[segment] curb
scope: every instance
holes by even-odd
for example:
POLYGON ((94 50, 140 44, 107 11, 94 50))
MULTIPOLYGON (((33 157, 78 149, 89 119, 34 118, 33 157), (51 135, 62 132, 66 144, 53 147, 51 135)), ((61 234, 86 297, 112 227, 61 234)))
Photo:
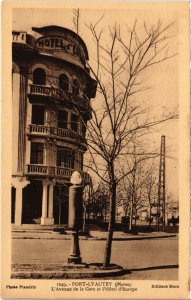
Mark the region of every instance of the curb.
MULTIPOLYGON (((122 237, 116 238, 118 237, 111 239, 114 241, 128 241, 139 240, 156 239, 161 239, 175 237, 178 235, 176 234, 172 234, 170 235, 152 236, 144 236, 126 237, 122 237)), ((65 237, 67 236, 63 237, 62 236, 58 237, 54 236, 54 237, 35 237, 30 236, 30 237, 25 236, 21 237, 12 236, 12 239, 37 239, 54 240, 71 240, 71 236, 65 237)), ((80 240, 87 240, 92 241, 90 240, 99 241, 106 241, 106 238, 104 237, 79 237, 80 240)))
POLYGON ((66 264, 61 266, 56 264, 50 265, 42 265, 32 264, 30 265, 13 265, 12 268, 13 270, 11 274, 11 278, 14 279, 65 279, 70 278, 74 279, 87 278, 95 278, 115 276, 123 275, 123 274, 128 272, 125 270, 120 266, 112 264, 108 269, 104 269, 100 266, 91 264, 87 265, 75 265, 71 266, 66 264), (35 269, 32 271, 30 270, 35 269))

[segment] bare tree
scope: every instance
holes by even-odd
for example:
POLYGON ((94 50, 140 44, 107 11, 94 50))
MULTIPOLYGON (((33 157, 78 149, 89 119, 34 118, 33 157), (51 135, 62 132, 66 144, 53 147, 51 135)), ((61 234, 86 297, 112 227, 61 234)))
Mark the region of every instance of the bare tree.
POLYGON ((127 212, 128 209, 129 219, 129 230, 131 233, 133 226, 133 216, 135 220, 135 228, 136 226, 136 218, 139 210, 144 207, 146 208, 148 205, 148 201, 146 197, 145 196, 145 191, 147 183, 148 176, 149 176, 146 169, 146 163, 148 163, 148 159, 152 158, 148 156, 140 156, 136 154, 136 148, 134 148, 135 150, 134 154, 126 161, 125 162, 128 166, 131 171, 132 168, 132 172, 125 176, 122 181, 120 185, 121 191, 122 189, 124 196, 125 194, 125 199, 123 202, 123 208, 124 206, 127 212))
POLYGON ((107 210, 109 202, 108 188, 107 188, 106 184, 101 181, 98 186, 93 196, 94 200, 93 206, 97 217, 99 216, 102 220, 104 219, 106 223, 107 214, 107 210))
MULTIPOLYGON (((120 27, 115 24, 114 28, 109 28, 109 35, 106 40, 103 35, 103 29, 98 29, 103 17, 94 25, 88 25, 94 39, 96 51, 96 68, 87 63, 91 72, 98 84, 99 107, 94 106, 92 109, 92 118, 86 124, 83 118, 83 112, 79 108, 77 102, 74 109, 78 115, 80 122, 86 129, 86 139, 88 146, 88 163, 84 161, 84 165, 90 169, 104 182, 108 185, 110 207, 108 233, 103 266, 108 267, 110 263, 111 251, 113 232, 115 228, 116 192, 118 184, 129 174, 135 171, 133 166, 130 168, 124 165, 124 158, 134 154, 134 141, 139 144, 143 143, 145 137, 150 134, 155 127, 166 121, 176 118, 177 116, 176 112, 172 112, 161 115, 156 118, 154 108, 147 106, 135 96, 151 88, 144 85, 144 71, 154 65, 161 63, 174 56, 176 54, 168 55, 168 31, 172 24, 164 26, 160 20, 157 24, 152 26, 148 29, 145 23, 143 27, 144 31, 139 35, 136 29, 136 21, 131 29, 127 27, 125 31, 121 31, 120 27), (121 35, 125 32, 126 36, 121 35)), ((61 98, 71 100, 73 95, 59 89, 58 101, 61 98)), ((147 154, 141 150, 137 155, 143 158, 147 154)), ((87 103, 89 100, 84 91, 81 91, 87 103)), ((155 153, 146 153, 152 156, 155 153)))
POLYGON ((62 209, 62 205, 67 202, 66 187, 67 186, 62 184, 58 184, 56 185, 55 196, 55 202, 58 206, 58 225, 60 228, 61 224, 61 217, 62 209))
POLYGON ((106 185, 106 184, 101 181, 100 181, 94 186, 92 185, 91 191, 89 199, 88 213, 91 214, 94 220, 98 220, 98 217, 104 217, 105 221, 106 221, 107 212, 108 204, 109 204, 108 197, 108 189, 106 185))
POLYGON ((93 191, 91 182, 90 184, 89 184, 84 187, 83 194, 83 227, 82 229, 83 233, 86 233, 86 221, 87 213, 89 210, 91 203, 93 191))
POLYGON ((144 86, 144 79, 143 75, 145 70, 174 56, 176 54, 168 55, 168 42, 169 36, 168 31, 172 24, 164 26, 160 20, 154 25, 148 28, 144 22, 144 31, 139 35, 136 29, 136 20, 132 28, 127 28, 123 38, 120 27, 115 24, 114 28, 109 28, 109 37, 105 38, 103 35, 103 28, 99 29, 102 18, 95 25, 91 24, 88 27, 92 34, 97 52, 95 68, 89 65, 91 71, 98 84, 98 91, 100 100, 99 107, 92 110, 92 119, 88 122, 87 131, 87 141, 89 148, 89 159, 91 162, 91 168, 101 180, 108 184, 110 196, 110 215, 103 267, 108 267, 110 263, 112 239, 115 223, 116 199, 116 190, 119 183, 127 174, 131 173, 134 169, 127 169, 124 173, 123 157, 133 151, 132 140, 140 140, 151 132, 152 128, 166 121, 177 117, 177 114, 173 112, 156 117, 152 111, 152 107, 147 107, 134 97, 144 91, 148 90, 149 87, 144 86), (121 170, 123 166, 123 173, 121 170))
POLYGON ((155 164, 152 164, 147 170, 145 185, 145 197, 146 197, 148 201, 149 213, 149 227, 151 226, 152 216, 152 211, 154 207, 155 209, 157 204, 158 190, 158 184, 156 175, 156 171, 157 169, 155 164))

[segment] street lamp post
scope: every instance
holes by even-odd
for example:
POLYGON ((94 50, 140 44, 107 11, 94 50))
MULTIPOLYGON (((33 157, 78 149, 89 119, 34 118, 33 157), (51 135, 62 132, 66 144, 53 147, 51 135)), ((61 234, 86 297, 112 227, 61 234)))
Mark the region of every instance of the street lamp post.
POLYGON ((73 184, 69 189, 69 218, 68 225, 69 227, 72 231, 72 242, 70 252, 70 254, 68 258, 68 263, 79 264, 81 263, 80 249, 79 246, 79 235, 78 237, 79 230, 82 226, 83 218, 83 211, 82 194, 83 190, 82 183, 82 179, 81 175, 78 171, 74 171, 74 173, 72 174, 70 182, 73 184))

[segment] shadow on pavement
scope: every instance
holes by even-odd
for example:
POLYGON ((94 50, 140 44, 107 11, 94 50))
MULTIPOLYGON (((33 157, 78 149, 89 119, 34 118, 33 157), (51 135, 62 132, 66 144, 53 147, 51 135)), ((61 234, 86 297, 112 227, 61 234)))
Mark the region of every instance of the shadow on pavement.
POLYGON ((151 267, 141 268, 128 269, 129 272, 138 271, 145 271, 149 270, 164 269, 172 269, 179 268, 179 265, 165 265, 163 266, 155 266, 151 267))

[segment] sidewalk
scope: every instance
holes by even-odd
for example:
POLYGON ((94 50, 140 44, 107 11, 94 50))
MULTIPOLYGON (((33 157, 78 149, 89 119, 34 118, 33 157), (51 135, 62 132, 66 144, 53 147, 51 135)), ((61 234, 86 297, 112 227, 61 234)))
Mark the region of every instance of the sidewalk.
MULTIPOLYGON (((15 239, 38 239, 59 240, 70 240, 71 238, 71 232, 66 230, 66 234, 61 234, 57 232, 52 231, 52 228, 40 229, 34 229, 32 228, 27 230, 21 227, 19 228, 13 228, 12 231, 12 238, 15 239)), ((119 231, 115 231, 117 232, 114 232, 113 240, 138 240, 149 239, 164 238, 175 237, 177 234, 168 233, 162 232, 140 233, 137 235, 130 234, 119 231)), ((97 231, 90 231, 90 236, 79 236, 80 239, 85 240, 106 240, 107 236, 107 232, 97 231)))
MULTIPOLYGON (((132 235, 128 235, 122 232, 114 232, 114 241, 112 245, 112 252, 111 263, 121 267, 128 272, 120 275, 121 269, 117 269, 119 279, 138 279, 142 280, 146 279, 161 280, 177 280, 178 276, 178 234, 175 238, 173 234, 158 232, 146 234, 132 235)), ((38 278, 42 277, 42 269, 46 278, 62 278, 71 276, 75 278, 76 274, 70 272, 66 270, 66 266, 71 247, 71 234, 63 235, 55 234, 46 228, 43 233, 42 228, 38 230, 31 229, 30 232, 24 232, 24 225, 21 230, 13 230, 12 251, 12 276, 15 278, 29 278, 33 277, 38 278), (62 270, 58 272, 57 264, 62 270)), ((80 250, 82 258, 82 262, 86 264, 83 275, 87 278, 94 275, 90 271, 92 263, 94 267, 102 265, 105 248, 105 240, 108 232, 91 231, 92 238, 80 237, 80 250)), ((106 274, 100 274, 100 276, 106 277, 106 274)), ((115 276, 110 273, 111 279, 115 276)), ((79 269, 77 273, 82 273, 79 269)))

